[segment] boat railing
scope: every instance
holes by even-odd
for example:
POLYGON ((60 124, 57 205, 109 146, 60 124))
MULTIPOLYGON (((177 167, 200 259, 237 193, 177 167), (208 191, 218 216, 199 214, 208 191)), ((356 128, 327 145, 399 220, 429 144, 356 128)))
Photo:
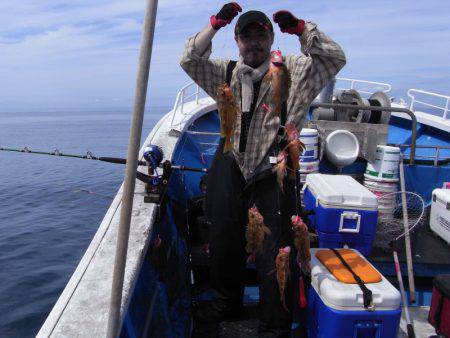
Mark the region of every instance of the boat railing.
POLYGON ((446 120, 448 118, 449 114, 448 114, 450 106, 450 96, 444 95, 439 94, 418 89, 409 89, 407 93, 407 94, 411 99, 411 101, 409 109, 414 112, 414 107, 416 103, 417 103, 433 108, 444 111, 443 112, 442 119, 446 120), (422 94, 426 96, 431 97, 430 96, 434 98, 445 99, 445 106, 440 106, 419 100, 416 98, 417 94, 422 94))
POLYGON ((354 79, 350 78, 336 77, 336 80, 339 81, 350 82, 350 88, 346 87, 347 88, 336 88, 342 90, 353 89, 358 90, 358 92, 366 94, 372 94, 377 91, 381 90, 386 93, 388 93, 391 91, 392 87, 391 85, 387 83, 377 82, 365 80, 354 79), (373 87, 373 91, 369 91, 367 90, 367 86, 371 86, 373 87), (360 86, 365 86, 364 89, 358 88, 360 86))
MULTIPOLYGON (((195 98, 195 103, 198 104, 200 99, 201 93, 203 92, 195 82, 191 82, 181 88, 177 94, 175 102, 173 108, 172 118, 170 128, 172 129, 175 117, 178 113, 185 114, 184 109, 184 105, 190 98, 195 98), (196 88, 193 93, 187 92, 192 89, 192 88, 196 88)), ((363 80, 354 79, 348 78, 337 77, 336 80, 341 81, 350 82, 350 89, 357 89, 360 93, 371 94, 380 89, 384 92, 388 94, 391 90, 391 85, 387 83, 378 82, 363 80), (366 85, 373 86, 373 90, 369 91, 365 88, 362 89, 358 87, 366 85)), ((342 90, 349 89, 348 87, 344 88, 336 88, 342 90)))
POLYGON ((173 108, 172 112, 173 111, 171 123, 170 127, 172 128, 175 117, 178 113, 185 114, 183 109, 184 107, 185 102, 189 102, 188 100, 194 97, 195 99, 195 103, 198 104, 199 102, 201 91, 199 86, 193 82, 191 82, 180 89, 176 97, 176 99, 173 108), (195 88, 194 92, 192 93, 187 93, 188 89, 189 90, 193 88, 195 88))
MULTIPOLYGON (((434 150, 434 155, 430 156, 431 155, 420 155, 416 154, 415 157, 417 159, 431 160, 436 167, 441 161, 445 161, 446 163, 450 160, 450 156, 448 155, 442 155, 442 152, 450 153, 450 146, 445 146, 439 145, 439 146, 416 145, 416 149, 429 149, 434 150)), ((412 145, 408 144, 388 144, 391 146, 395 146, 403 149, 404 148, 406 149, 411 148, 412 145)))

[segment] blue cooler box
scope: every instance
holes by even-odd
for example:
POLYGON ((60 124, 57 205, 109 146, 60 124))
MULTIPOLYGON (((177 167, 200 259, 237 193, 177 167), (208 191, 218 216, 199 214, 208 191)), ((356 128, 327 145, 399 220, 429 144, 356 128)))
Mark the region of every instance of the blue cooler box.
POLYGON ((306 211, 314 211, 308 216, 311 229, 316 231, 319 239, 319 247, 330 248, 339 248, 345 245, 351 248, 355 248, 365 255, 369 255, 371 250, 376 231, 378 212, 378 202, 376 196, 370 191, 350 176, 340 175, 310 174, 306 178, 304 188, 304 202, 306 211))
POLYGON ((398 333, 401 313, 401 297, 397 289, 382 276, 382 280, 377 283, 367 283, 366 285, 373 293, 374 310, 370 311, 363 307, 363 293, 357 284, 346 284, 336 279, 333 275, 316 257, 316 252, 322 249, 311 249, 311 286, 308 296, 308 338, 396 338, 398 333))

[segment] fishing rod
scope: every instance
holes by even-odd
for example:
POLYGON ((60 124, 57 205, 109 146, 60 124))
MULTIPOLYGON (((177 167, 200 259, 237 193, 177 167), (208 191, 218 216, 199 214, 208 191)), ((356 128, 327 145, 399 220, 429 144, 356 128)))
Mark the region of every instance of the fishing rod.
MULTIPOLYGON (((89 160, 95 160, 109 163, 120 164, 126 164, 127 160, 123 158, 109 157, 99 157, 95 156, 89 151, 84 155, 66 154, 57 149, 51 152, 37 151, 32 151, 29 147, 25 147, 21 149, 0 147, 0 151, 13 152, 35 154, 53 156, 62 157, 66 157, 89 160)), ((149 166, 154 169, 159 168, 163 168, 163 165, 161 164, 162 158, 159 154, 155 156, 154 152, 163 152, 159 147, 151 145, 145 148, 144 155, 145 161, 138 160, 138 166, 149 166), (154 158, 160 158, 159 163, 154 158)), ((171 168, 175 170, 198 172, 208 173, 208 168, 198 168, 181 165, 171 165, 171 168)))

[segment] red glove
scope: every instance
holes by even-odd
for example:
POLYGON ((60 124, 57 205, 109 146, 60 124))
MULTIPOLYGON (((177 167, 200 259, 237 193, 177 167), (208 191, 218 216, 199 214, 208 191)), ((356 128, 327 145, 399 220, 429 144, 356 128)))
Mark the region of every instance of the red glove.
POLYGON ((281 10, 276 12, 273 16, 273 20, 279 25, 280 29, 284 33, 294 34, 297 35, 301 35, 304 29, 305 24, 304 20, 296 18, 293 14, 285 10, 281 10))
POLYGON ((215 30, 217 30, 225 26, 230 23, 237 16, 239 12, 242 12, 242 9, 239 4, 235 2, 231 2, 224 5, 220 11, 214 16, 214 15, 210 17, 210 22, 212 26, 215 30))

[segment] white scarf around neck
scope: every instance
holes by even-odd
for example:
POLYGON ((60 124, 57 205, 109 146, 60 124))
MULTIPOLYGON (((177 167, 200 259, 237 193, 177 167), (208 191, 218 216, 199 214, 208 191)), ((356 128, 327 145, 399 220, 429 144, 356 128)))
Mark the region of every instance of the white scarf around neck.
POLYGON ((253 83, 257 82, 262 79, 268 70, 270 65, 271 58, 270 57, 265 61, 257 68, 253 68, 245 64, 241 56, 236 65, 237 76, 241 83, 242 88, 242 92, 241 96, 242 100, 242 112, 247 113, 250 111, 254 93, 253 92, 253 83))

